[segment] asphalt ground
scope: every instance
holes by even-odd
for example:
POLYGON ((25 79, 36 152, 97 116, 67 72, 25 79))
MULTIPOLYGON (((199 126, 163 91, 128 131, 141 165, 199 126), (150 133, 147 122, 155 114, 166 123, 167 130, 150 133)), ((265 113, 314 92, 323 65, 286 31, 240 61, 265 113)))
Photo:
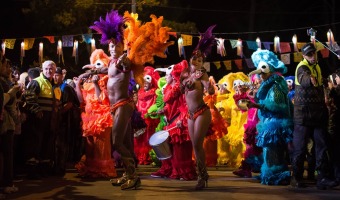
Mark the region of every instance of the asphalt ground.
MULTIPOLYGON (((318 190, 312 182, 308 183, 308 188, 297 189, 287 186, 269 186, 260 184, 256 178, 241 178, 236 176, 231 172, 234 170, 223 166, 208 168, 209 178, 208 187, 201 191, 194 191, 196 181, 185 181, 162 178, 154 178, 150 176, 151 172, 157 171, 158 167, 146 166, 138 166, 137 170, 142 182, 140 187, 135 190, 121 190, 120 187, 112 186, 108 179, 86 179, 79 177, 75 169, 68 169, 66 174, 62 177, 52 176, 38 180, 28 180, 23 175, 22 180, 18 180, 15 184, 19 189, 19 192, 7 195, 5 199, 30 200, 65 200, 122 200, 126 199, 131 200, 174 200, 201 199, 216 200, 220 199, 235 200, 305 200, 340 200, 340 186, 327 190, 318 190)), ((122 174, 123 169, 117 169, 118 176, 122 174)), ((255 176, 259 174, 252 174, 255 176)))

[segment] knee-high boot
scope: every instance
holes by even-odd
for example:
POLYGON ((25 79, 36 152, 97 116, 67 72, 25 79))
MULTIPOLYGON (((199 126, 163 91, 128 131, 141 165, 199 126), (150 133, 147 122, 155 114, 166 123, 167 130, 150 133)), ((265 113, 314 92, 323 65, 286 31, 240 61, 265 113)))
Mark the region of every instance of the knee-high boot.
POLYGON ((197 190, 201 190, 206 187, 208 187, 208 180, 209 176, 207 172, 206 166, 201 162, 197 160, 198 179, 195 189, 197 190))
POLYGON ((134 159, 132 158, 130 158, 122 157, 122 160, 125 166, 126 172, 126 182, 121 185, 121 189, 124 190, 128 189, 133 188, 137 189, 141 185, 141 181, 136 172, 135 163, 134 159))

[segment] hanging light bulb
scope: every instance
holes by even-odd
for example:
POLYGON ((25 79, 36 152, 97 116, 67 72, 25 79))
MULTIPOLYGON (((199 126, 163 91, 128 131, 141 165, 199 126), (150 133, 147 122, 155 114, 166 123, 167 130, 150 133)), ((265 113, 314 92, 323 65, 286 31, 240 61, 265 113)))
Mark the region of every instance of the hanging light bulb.
POLYGON ((274 39, 274 52, 276 53, 280 53, 281 52, 280 47, 280 38, 277 36, 275 36, 274 39))
POLYGON ((39 58, 39 63, 42 64, 43 60, 43 44, 41 41, 39 44, 39 54, 38 52, 39 58))
POLYGON ((259 37, 257 37, 256 40, 257 45, 258 49, 261 49, 261 41, 259 37))
POLYGON ((95 43, 95 39, 92 38, 91 41, 91 54, 96 48, 95 43))
POLYGON ((295 33, 292 38, 292 40, 294 47, 294 51, 297 52, 298 52, 297 41, 297 37, 295 33))

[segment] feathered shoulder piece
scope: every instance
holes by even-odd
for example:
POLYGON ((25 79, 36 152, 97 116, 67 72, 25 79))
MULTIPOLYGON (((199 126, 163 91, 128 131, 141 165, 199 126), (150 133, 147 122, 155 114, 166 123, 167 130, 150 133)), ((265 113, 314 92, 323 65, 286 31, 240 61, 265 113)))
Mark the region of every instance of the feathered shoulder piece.
POLYGON ((200 38, 198 43, 192 54, 192 56, 203 56, 204 58, 208 56, 211 52, 212 47, 216 42, 215 37, 212 33, 212 31, 215 27, 217 25, 212 25, 207 29, 205 33, 200 33, 200 38))
POLYGON ((104 20, 101 16, 99 20, 100 21, 95 21, 93 25, 89 27, 102 35, 100 42, 102 44, 109 44, 110 40, 114 40, 118 42, 123 42, 124 38, 124 25, 125 21, 123 17, 124 16, 120 16, 117 10, 113 10, 106 14, 106 16, 104 20))
POLYGON ((150 15, 151 21, 144 23, 146 24, 141 25, 137 19, 138 15, 130 13, 126 11, 124 14, 124 18, 126 19, 126 27, 124 32, 125 42, 127 44, 128 56, 134 64, 141 65, 147 63, 154 64, 154 56, 165 58, 167 57, 165 53, 167 47, 175 43, 169 40, 169 36, 168 32, 172 29, 168 27, 162 26, 163 16, 158 18, 152 14, 150 15))

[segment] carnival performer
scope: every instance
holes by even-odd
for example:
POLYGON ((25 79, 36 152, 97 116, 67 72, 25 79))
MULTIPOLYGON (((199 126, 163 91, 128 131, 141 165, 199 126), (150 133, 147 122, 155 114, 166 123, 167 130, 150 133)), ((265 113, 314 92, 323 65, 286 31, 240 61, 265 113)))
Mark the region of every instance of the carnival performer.
POLYGON ((295 82, 294 84, 295 78, 295 76, 286 76, 285 79, 287 83, 289 92, 288 91, 288 96, 289 98, 292 102, 294 104, 295 87, 295 82))
POLYGON ((210 75, 209 80, 211 85, 214 86, 215 92, 214 94, 210 94, 205 91, 204 101, 208 106, 210 110, 212 117, 212 119, 208 134, 207 135, 204 140, 203 147, 205 151, 206 155, 206 165, 210 167, 216 166, 218 157, 217 146, 217 141, 228 133, 228 129, 227 129, 229 125, 225 119, 224 121, 224 119, 219 111, 215 105, 217 101, 218 86, 217 85, 215 80, 212 75, 211 77, 210 75))
POLYGON ((112 129, 112 143, 115 149, 121 156, 125 171, 122 177, 109 180, 113 186, 120 186, 122 190, 140 187, 141 181, 136 171, 134 156, 132 134, 131 119, 135 106, 132 98, 128 91, 129 84, 132 72, 135 80, 140 85, 142 85, 144 63, 154 64, 154 56, 165 58, 166 56, 164 53, 167 47, 173 44, 173 42, 168 42, 170 28, 162 26, 163 17, 158 18, 154 15, 149 16, 153 20, 142 25, 137 19, 139 15, 125 11, 124 17, 120 15, 117 10, 113 10, 106 14, 105 20, 101 18, 90 27, 102 35, 101 40, 101 44, 109 44, 111 41, 113 45, 113 59, 109 62, 109 69, 101 68, 92 72, 92 74, 101 73, 108 73, 109 77, 107 85, 110 104, 110 111, 113 117, 114 123, 112 129), (124 53, 124 43, 129 53, 124 53))
POLYGON ((188 126, 190 138, 191 139, 194 151, 198 174, 198 180, 195 190, 201 190, 207 186, 209 176, 207 172, 206 165, 205 154, 203 146, 204 139, 210 126, 212 117, 209 108, 205 103, 203 99, 205 93, 205 89, 210 95, 215 93, 214 87, 210 84, 209 77, 203 65, 205 59, 210 53, 215 41, 215 37, 213 36, 212 31, 215 25, 209 27, 205 33, 199 35, 201 36, 197 46, 194 50, 190 59, 190 64, 188 68, 182 72, 180 80, 181 90, 185 95, 185 99, 188 107, 188 126))
POLYGON ((134 137, 134 151, 136 156, 138 160, 138 165, 147 165, 151 164, 151 160, 149 154, 150 149, 151 151, 151 147, 149 144, 149 140, 151 136, 155 133, 156 128, 159 123, 159 118, 154 118, 148 117, 148 110, 155 102, 157 97, 156 90, 158 87, 157 83, 160 77, 153 67, 147 65, 144 69, 144 82, 143 87, 139 89, 137 97, 138 97, 136 108, 140 112, 141 116, 144 120, 146 127, 145 132, 137 137, 134 137))
POLYGON ((255 96, 258 88, 261 83, 261 79, 256 73, 250 77, 251 81, 250 89, 246 92, 246 96, 242 95, 234 95, 234 99, 236 104, 241 110, 243 109, 247 110, 247 121, 244 125, 244 132, 243 141, 246 148, 243 157, 244 157, 239 168, 232 173, 243 178, 248 178, 252 177, 252 172, 256 172, 256 173, 260 172, 260 169, 263 162, 262 155, 262 148, 256 145, 256 141, 257 131, 256 126, 259 120, 257 113, 257 108, 241 108, 238 102, 244 100, 255 102, 255 96))
POLYGON ((188 67, 188 63, 185 59, 178 64, 174 65, 170 73, 166 75, 167 84, 163 92, 164 93, 163 98, 165 105, 163 109, 158 110, 157 114, 164 114, 167 120, 167 124, 164 128, 164 130, 171 129, 169 130, 170 140, 169 142, 171 146, 172 152, 172 157, 167 159, 162 160, 161 168, 157 172, 151 173, 151 177, 167 177, 173 179, 187 180, 187 181, 196 179, 197 175, 195 167, 195 164, 192 159, 192 145, 189 134, 188 130, 187 117, 188 109, 185 101, 184 94, 181 93, 180 88, 180 81, 179 81, 181 72, 188 67))
MULTIPOLYGON (((78 171, 80 177, 93 178, 112 178, 117 176, 115 167, 115 163, 111 155, 111 141, 112 117, 110 114, 110 107, 107 90, 107 86, 108 76, 103 74, 94 75, 90 77, 85 77, 88 73, 83 73, 75 79, 77 95, 84 109, 81 114, 82 122, 83 136, 85 140, 85 153, 75 167, 78 171)), ((107 68, 109 63, 110 59, 104 52, 102 49, 96 49, 91 55, 90 60, 90 64, 83 67, 84 69, 88 68, 94 70, 99 67, 103 67, 107 68)))
POLYGON ((287 72, 287 68, 282 61, 280 61, 274 53, 268 50, 261 50, 259 49, 252 54, 251 58, 257 69, 251 72, 249 76, 253 74, 260 74, 262 82, 256 94, 256 104, 249 100, 248 105, 249 108, 258 108, 258 113, 259 121, 256 127, 258 132, 257 138, 257 146, 262 147, 263 151, 263 163, 261 167, 261 172, 259 177, 261 184, 270 185, 288 185, 290 181, 290 172, 287 161, 286 156, 288 152, 288 143, 292 142, 293 128, 293 107, 287 95, 288 93, 288 89, 287 84, 282 75, 287 72))
POLYGON ((246 97, 247 85, 249 81, 248 77, 242 72, 237 72, 233 73, 229 73, 225 79, 227 84, 227 90, 230 91, 230 98, 228 99, 226 107, 224 107, 225 111, 223 112, 229 111, 230 113, 223 114, 228 117, 227 121, 230 121, 230 124, 228 128, 228 134, 218 141, 222 144, 219 145, 219 159, 218 157, 219 164, 223 164, 232 167, 236 167, 240 165, 243 158, 243 154, 245 150, 245 145, 243 142, 244 129, 244 125, 247 119, 247 111, 243 111, 239 109, 235 102, 235 98, 246 97))
MULTIPOLYGON (((162 76, 158 81, 158 87, 156 90, 156 101, 148 110, 148 117, 152 118, 156 118, 159 119, 159 123, 156 128, 155 131, 156 132, 163 130, 163 128, 167 125, 166 118, 164 114, 159 114, 155 115, 154 113, 155 113, 159 110, 164 108, 165 104, 165 103, 163 99, 163 92, 166 85, 167 84, 165 76, 162 76)), ((153 150, 155 149, 151 149, 149 152, 150 160, 151 158, 152 162, 151 165, 154 166, 160 167, 161 166, 161 162, 157 156, 155 151, 153 150)), ((154 70, 157 71, 159 71, 159 69, 164 69, 162 68, 158 68, 154 70)))

